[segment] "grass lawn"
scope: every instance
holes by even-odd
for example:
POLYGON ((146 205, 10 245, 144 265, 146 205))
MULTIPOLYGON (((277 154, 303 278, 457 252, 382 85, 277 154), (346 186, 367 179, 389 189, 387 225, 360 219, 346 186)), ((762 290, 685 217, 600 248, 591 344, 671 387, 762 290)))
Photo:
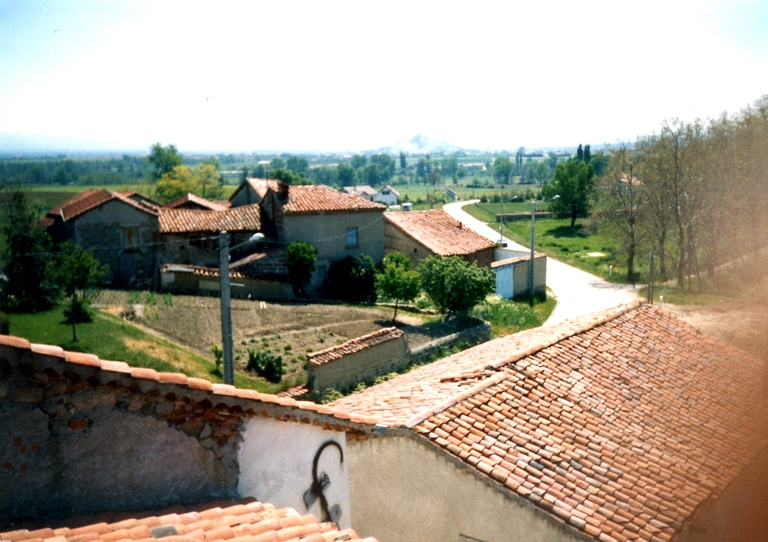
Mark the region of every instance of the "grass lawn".
MULTIPOLYGON (((537 218, 535 235, 536 250, 543 252, 558 260, 613 282, 626 282, 626 261, 623 255, 617 255, 619 243, 611 237, 588 230, 583 219, 577 220, 575 227, 570 228, 570 219, 537 218)), ((504 235, 526 246, 530 246, 530 220, 504 221, 504 235)), ((499 211, 499 204, 483 203, 463 207, 470 214, 494 228, 498 228, 496 217, 499 211)), ((530 212, 530 203, 505 205, 505 212, 530 212)), ((545 205, 537 205, 537 210, 547 210, 545 205)))
MULTIPOLYGON (((100 359, 122 361, 132 366, 150 368, 163 372, 181 372, 189 376, 206 379, 213 382, 222 382, 221 376, 216 372, 214 363, 173 343, 146 332, 112 315, 95 310, 92 323, 77 324, 78 341, 72 342, 72 325, 64 323, 63 305, 49 311, 32 314, 10 314, 10 334, 27 338, 30 342, 56 345, 68 350, 96 354, 100 359)), ((235 379, 238 387, 273 393, 280 387, 237 373, 235 379)))

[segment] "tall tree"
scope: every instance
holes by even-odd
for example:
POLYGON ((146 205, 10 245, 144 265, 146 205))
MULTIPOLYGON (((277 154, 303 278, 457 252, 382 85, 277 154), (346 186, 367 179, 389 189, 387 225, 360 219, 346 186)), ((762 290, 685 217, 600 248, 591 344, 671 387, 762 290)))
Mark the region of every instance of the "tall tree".
POLYGON ((407 166, 406 161, 406 156, 404 152, 400 151, 399 157, 400 163, 400 169, 406 169, 407 166))
POLYGON ((370 157, 370 164, 374 164, 378 166, 379 182, 382 183, 387 183, 391 179, 395 172, 395 162, 393 158, 386 154, 375 154, 370 157))
POLYGON ((309 163, 306 158, 294 156, 290 156, 286 161, 286 168, 290 171, 304 175, 306 175, 309 169, 309 163))
POLYGON ((182 165, 182 158, 174 144, 163 147, 160 143, 156 143, 151 146, 150 155, 149 153, 148 160, 152 169, 151 173, 153 181, 158 182, 163 175, 172 172, 175 167, 182 165))
POLYGON ((593 216, 601 228, 619 236, 623 242, 622 249, 627 253, 627 280, 632 282, 636 280, 635 267, 635 259, 641 236, 640 224, 644 217, 646 206, 642 183, 638 176, 640 172, 640 157, 637 152, 623 144, 612 151, 608 170, 598 178, 593 195, 594 207, 595 211, 593 216))
POLYGON ((508 184, 514 166, 507 156, 498 156, 494 159, 493 166, 493 171, 494 177, 500 180, 504 184, 508 184))
POLYGON ((578 147, 577 150, 576 159, 579 161, 584 161, 584 151, 581 143, 578 147))
POLYGON ((7 195, 3 204, 3 213, 2 232, 5 239, 5 245, 2 257, 2 268, 7 280, 0 282, 0 305, 4 310, 22 312, 34 312, 50 308, 55 300, 55 290, 47 280, 46 271, 48 252, 51 248, 51 239, 44 227, 38 222, 42 212, 30 204, 22 191, 14 191, 7 195))
POLYGON ((591 160, 591 152, 590 145, 588 144, 584 146, 583 160, 584 162, 589 163, 591 160))
POLYGON ((340 163, 337 169, 337 174, 338 182, 342 187, 347 186, 356 186, 356 176, 354 168, 350 164, 344 163, 340 163))
POLYGON ((211 164, 202 164, 197 167, 177 166, 170 172, 163 175, 155 187, 155 197, 161 201, 168 202, 190 193, 209 199, 219 199, 224 191, 221 182, 221 175, 211 164))
POLYGON ((551 202, 550 209, 560 218, 571 217, 571 227, 574 228, 577 217, 586 217, 590 211, 589 198, 593 186, 594 171, 591 164, 586 164, 582 161, 572 159, 564 163, 557 165, 552 182, 545 185, 541 191, 546 198, 560 197, 551 202))

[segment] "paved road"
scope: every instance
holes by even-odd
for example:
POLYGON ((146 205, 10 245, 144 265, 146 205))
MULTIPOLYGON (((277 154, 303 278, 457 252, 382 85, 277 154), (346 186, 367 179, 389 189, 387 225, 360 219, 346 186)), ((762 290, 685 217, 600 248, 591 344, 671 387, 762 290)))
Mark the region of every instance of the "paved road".
MULTIPOLYGON (((557 299, 557 306, 544 325, 552 325, 582 315, 615 307, 633 301, 637 296, 635 288, 629 285, 617 285, 549 257, 547 257, 547 285, 557 299)), ((462 207, 480 200, 468 200, 445 205, 444 210, 450 215, 485 237, 493 241, 499 241, 499 232, 465 212, 462 207)), ((530 247, 525 247, 504 237, 509 249, 518 250, 530 250, 530 247)))

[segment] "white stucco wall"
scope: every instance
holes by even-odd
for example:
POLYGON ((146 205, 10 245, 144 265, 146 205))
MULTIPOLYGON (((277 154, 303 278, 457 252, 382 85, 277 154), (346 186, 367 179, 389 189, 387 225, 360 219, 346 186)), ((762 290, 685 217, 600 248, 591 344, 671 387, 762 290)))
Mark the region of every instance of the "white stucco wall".
POLYGON ((322 444, 332 440, 340 445, 345 461, 340 461, 339 449, 334 446, 327 446, 320 455, 317 472, 319 477, 326 473, 330 482, 323 492, 327 500, 329 510, 338 504, 341 514, 337 522, 342 529, 352 527, 350 507, 347 464, 346 436, 344 432, 329 431, 312 425, 282 422, 267 418, 251 418, 246 422, 242 435, 243 439, 238 454, 240 469, 238 491, 241 497, 253 497, 263 502, 269 502, 279 507, 290 507, 301 513, 312 513, 319 519, 324 519, 319 498, 307 509, 303 496, 312 486, 313 461, 322 444))
POLYGON ((524 499, 508 495, 480 476, 453 462, 443 453, 411 437, 389 435, 384 437, 349 441, 349 480, 355 531, 362 536, 375 536, 379 542, 398 542, 409 540, 444 542, 458 541, 460 534, 487 542, 562 542, 586 539, 574 530, 551 519, 524 499))

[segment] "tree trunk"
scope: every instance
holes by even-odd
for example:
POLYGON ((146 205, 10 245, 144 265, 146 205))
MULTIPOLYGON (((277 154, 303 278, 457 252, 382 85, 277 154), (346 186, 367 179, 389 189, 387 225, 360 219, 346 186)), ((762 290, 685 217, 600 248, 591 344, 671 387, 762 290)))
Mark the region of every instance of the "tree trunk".
POLYGON ((76 298, 76 294, 73 294, 71 301, 71 314, 70 316, 72 324, 73 342, 77 342, 76 329, 76 317, 75 310, 76 298))
POLYGON ((577 217, 577 208, 576 201, 574 201, 572 205, 571 228, 574 228, 576 219, 577 217))
POLYGON ((676 270, 677 280, 677 287, 681 289, 685 289, 685 278, 686 256, 687 249, 686 246, 686 237, 684 227, 679 224, 678 227, 678 251, 679 257, 676 270))
POLYGON ((629 243, 627 261, 627 281, 634 283, 634 263, 636 247, 636 240, 635 235, 634 228, 630 228, 629 243))

